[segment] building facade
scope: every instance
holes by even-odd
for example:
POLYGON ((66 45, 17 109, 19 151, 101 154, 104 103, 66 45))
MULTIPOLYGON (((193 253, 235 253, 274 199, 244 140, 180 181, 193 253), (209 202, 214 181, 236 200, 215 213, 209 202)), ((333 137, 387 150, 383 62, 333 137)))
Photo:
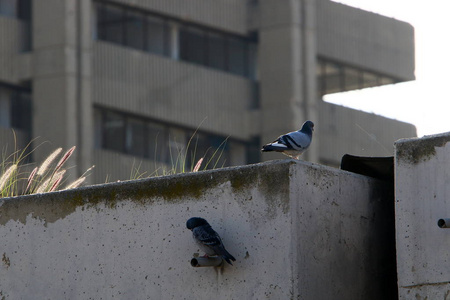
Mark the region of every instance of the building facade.
POLYGON ((188 168, 204 156, 210 167, 245 164, 282 157, 276 154, 260 154, 261 144, 274 140, 279 134, 298 129, 307 118, 315 122, 314 141, 304 159, 336 166, 345 153, 373 156, 392 155, 394 140, 416 135, 415 126, 323 102, 321 98, 325 94, 414 80, 414 31, 410 24, 326 0, 243 1, 239 0, 119 0, 115 1, 85 0, 0 0, 0 141, 3 147, 13 144, 12 127, 19 147, 23 147, 33 138, 39 137, 38 144, 47 141, 33 152, 33 159, 40 162, 55 148, 77 145, 75 175, 80 175, 92 165, 97 165, 90 182, 98 183, 107 180, 128 179, 133 167, 149 174, 165 166, 177 166, 185 155, 188 168))

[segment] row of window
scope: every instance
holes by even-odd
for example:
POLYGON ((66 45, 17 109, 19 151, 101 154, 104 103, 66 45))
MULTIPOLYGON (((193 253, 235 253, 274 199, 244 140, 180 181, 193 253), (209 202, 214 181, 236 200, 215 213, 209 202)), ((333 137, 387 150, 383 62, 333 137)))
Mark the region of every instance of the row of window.
POLYGON ((175 163, 180 160, 179 155, 186 155, 187 164, 188 168, 202 157, 207 161, 212 158, 212 162, 218 166, 230 165, 230 147, 226 137, 213 135, 205 133, 181 128, 133 116, 123 113, 101 108, 94 109, 95 133, 95 147, 116 151, 169 164, 175 163))
POLYGON ((371 72, 351 67, 324 59, 319 59, 317 67, 318 91, 320 97, 327 94, 353 90, 395 83, 398 81, 391 77, 385 76, 371 72))
POLYGON ((30 93, 27 89, 5 85, 0 83, 0 126, 8 128, 14 128, 24 130, 31 133, 31 98, 30 93))
POLYGON ((98 39, 165 56, 213 68, 254 79, 256 75, 256 45, 255 38, 243 37, 178 21, 128 7, 96 2, 96 35, 98 39))

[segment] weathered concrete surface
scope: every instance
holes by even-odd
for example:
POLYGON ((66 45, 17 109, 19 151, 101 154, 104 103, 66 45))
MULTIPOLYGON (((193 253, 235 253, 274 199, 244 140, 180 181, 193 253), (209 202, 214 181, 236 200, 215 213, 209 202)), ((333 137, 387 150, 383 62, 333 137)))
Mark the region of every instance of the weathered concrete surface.
POLYGON ((450 143, 450 133, 415 139, 400 140, 396 144, 395 182, 396 212, 396 234, 398 281, 400 299, 450 299, 450 251, 450 230, 438 228, 437 221, 441 218, 450 218, 450 212, 450 143))
POLYGON ((389 201, 387 184, 367 177, 308 163, 285 160, 256 165, 97 186, 48 194, 6 199, 0 201, 0 257, 0 295, 8 299, 174 299, 388 299, 395 291, 395 258, 391 257, 393 247, 388 234, 393 232, 388 211, 392 205, 389 201), (223 269, 207 268, 191 268, 190 263, 193 253, 199 251, 185 225, 186 220, 193 216, 205 217, 222 237, 227 248, 237 259, 233 267, 226 265, 223 269))

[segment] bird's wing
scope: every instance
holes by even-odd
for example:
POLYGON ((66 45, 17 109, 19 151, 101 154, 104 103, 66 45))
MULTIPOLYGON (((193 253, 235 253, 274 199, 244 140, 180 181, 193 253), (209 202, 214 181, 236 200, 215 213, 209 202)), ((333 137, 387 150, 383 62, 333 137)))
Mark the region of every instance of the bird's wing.
POLYGON ((193 233, 195 239, 196 239, 202 244, 211 248, 213 248, 222 245, 222 242, 220 236, 209 226, 199 226, 201 227, 194 228, 193 233))
POLYGON ((280 137, 277 141, 287 146, 287 149, 300 151, 304 150, 308 148, 311 142, 311 139, 307 134, 297 131, 293 132, 291 132, 280 137))
POLYGON ((236 260, 225 248, 219 235, 209 226, 203 226, 194 228, 193 233, 195 239, 201 244, 207 248, 211 249, 216 255, 220 256, 224 259, 231 265, 232 265, 231 261, 235 261, 236 260))

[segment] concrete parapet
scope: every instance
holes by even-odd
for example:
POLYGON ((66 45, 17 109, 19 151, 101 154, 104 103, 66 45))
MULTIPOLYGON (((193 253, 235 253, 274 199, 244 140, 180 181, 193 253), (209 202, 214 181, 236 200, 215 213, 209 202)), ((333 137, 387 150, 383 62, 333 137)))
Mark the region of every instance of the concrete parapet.
POLYGON ((7 299, 65 299, 347 299, 389 299, 396 293, 393 231, 392 201, 389 184, 367 177, 319 165, 291 160, 283 160, 254 165, 87 187, 74 190, 4 199, 0 200, 0 254, 2 261, 0 268, 0 294, 7 299), (237 259, 233 266, 226 265, 222 268, 194 268, 189 264, 194 252, 201 254, 185 226, 186 220, 193 216, 205 217, 221 236, 227 248, 237 259))

